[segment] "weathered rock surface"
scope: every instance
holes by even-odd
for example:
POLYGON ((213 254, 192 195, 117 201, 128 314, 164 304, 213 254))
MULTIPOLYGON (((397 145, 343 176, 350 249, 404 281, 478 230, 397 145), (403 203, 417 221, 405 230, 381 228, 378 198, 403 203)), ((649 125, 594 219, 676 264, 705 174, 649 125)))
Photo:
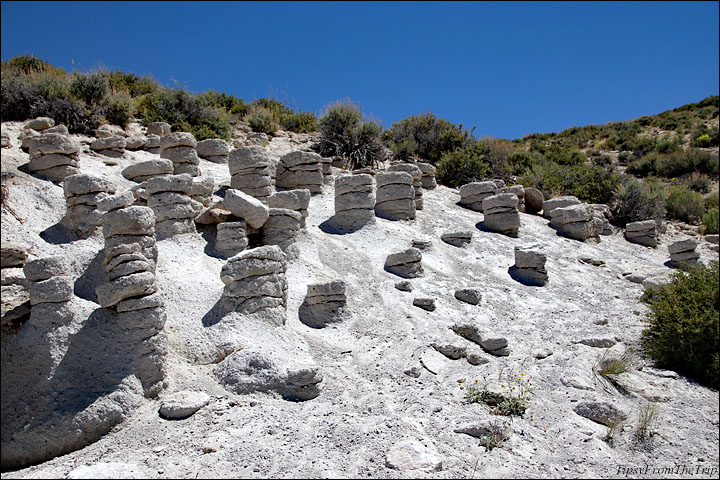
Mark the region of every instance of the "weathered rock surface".
POLYGON ((415 278, 421 276, 423 272, 422 263, 422 255, 419 249, 414 248, 410 248, 404 251, 388 255, 384 267, 385 270, 403 278, 415 278))
POLYGON ((578 205, 581 203, 580 200, 573 196, 562 196, 546 200, 543 203, 542 212, 543 210, 543 216, 549 220, 552 216, 552 212, 557 208, 568 207, 574 205, 578 205))
POLYGON ((216 250, 227 257, 234 256, 247 248, 249 241, 246 232, 246 222, 243 220, 236 222, 225 222, 217 224, 216 250))
POLYGON ((304 301, 299 310, 299 318, 302 323, 313 328, 321 328, 330 323, 334 323, 342 320, 347 300, 346 293, 346 283, 340 280, 336 280, 328 283, 310 284, 307 287, 307 293, 304 301))
POLYGON ((409 163, 401 163, 399 164, 392 165, 386 170, 389 172, 407 172, 412 176, 414 193, 415 206, 416 210, 423 210, 422 185, 422 180, 423 174, 419 167, 415 164, 409 163))
POLYGON ((474 182, 460 186, 460 205, 476 211, 483 212, 483 200, 488 197, 494 195, 497 188, 496 182, 491 181, 486 181, 482 182, 474 182))
POLYGON ((55 123, 54 119, 47 117, 39 117, 34 119, 27 122, 24 126, 25 129, 32 129, 39 132, 47 129, 53 127, 55 123))
POLYGON ((677 241, 668 246, 668 250, 670 254, 670 261, 672 265, 680 267, 697 265, 700 256, 698 252, 696 252, 697 242, 691 238, 688 239, 677 241))
POLYGON ((301 151, 293 151, 281 157, 277 167, 275 185, 277 189, 307 189, 313 194, 317 194, 322 193, 323 180, 322 165, 321 157, 317 153, 301 151))
POLYGON ((574 412, 581 416, 606 426, 610 426, 625 419, 628 416, 612 405, 606 402, 580 402, 573 408, 574 412))
POLYGON ((414 219, 416 207, 415 200, 415 190, 413 186, 413 178, 409 173, 403 172, 389 172, 379 174, 375 177, 377 186, 374 211, 376 216, 390 220, 405 220, 414 219))
POLYGON ((31 160, 28 164, 28 169, 40 177, 54 181, 58 181, 63 179, 67 176, 78 173, 78 159, 77 154, 81 148, 79 142, 73 139, 68 136, 56 133, 49 133, 30 137, 27 143, 31 160))
POLYGON ((205 159, 214 163, 227 163, 230 151, 230 147, 224 139, 208 139, 197 142, 197 155, 201 158, 205 159))
POLYGON ((421 162, 419 162, 415 165, 421 170, 422 174, 421 182, 422 184, 422 188, 430 190, 437 188, 436 173, 436 169, 432 164, 421 162))
POLYGON ((140 183, 151 178, 164 175, 169 175, 173 174, 173 164, 171 160, 159 158, 161 159, 154 159, 132 164, 122 170, 123 177, 134 182, 140 183))
POLYGON ((548 275, 545 266, 547 258, 547 254, 543 252, 539 245, 530 245, 528 246, 518 246, 514 247, 515 263, 510 273, 513 278, 522 283, 527 285, 542 286, 546 284, 548 280, 548 275))
POLYGON ((353 175, 340 176, 335 179, 335 198, 334 202, 335 214, 332 220, 337 228, 350 230, 359 228, 374 221, 376 200, 372 177, 367 174, 357 174, 353 175))
POLYGON ((543 204, 545 200, 542 192, 535 188, 529 187, 525 189, 525 212, 531 214, 536 214, 540 212, 543 208, 543 204))
POLYGON ((311 194, 309 190, 305 189, 300 189, 296 190, 289 190, 276 192, 267 198, 267 206, 271 208, 279 208, 292 210, 300 213, 301 217, 300 225, 303 229, 306 225, 306 219, 308 215, 308 207, 310 202, 311 194))
POLYGON ((657 223, 653 220, 647 220, 641 221, 626 224, 625 237, 629 242, 655 248, 658 243, 658 232, 657 223))
POLYGON ((482 201, 484 217, 483 221, 483 225, 493 231, 510 236, 517 236, 520 226, 520 217, 517 209, 518 201, 518 197, 512 193, 501 193, 499 194, 484 197, 482 201))
POLYGON ((210 402, 210 396, 203 392, 187 391, 179 391, 164 398, 159 409, 159 413, 161 417, 174 420, 187 418, 195 413, 210 402))
POLYGON ((482 298, 481 292, 477 289, 473 288, 465 288, 463 289, 459 289, 455 291, 454 296, 457 299, 463 302, 468 303, 472 305, 478 305, 482 298))
POLYGON ((395 444, 387 454, 385 463, 387 467, 403 472, 421 471, 424 472, 436 472, 442 470, 442 461, 435 451, 416 441, 409 440, 395 444))
POLYGON ((171 132, 171 127, 168 123, 162 122, 151 122, 147 127, 147 135, 155 135, 159 137, 170 134, 171 132))
POLYGON ((457 247, 463 247, 471 242, 473 232, 469 231, 459 231, 457 232, 452 232, 446 233, 441 235, 441 240, 450 245, 457 247))
POLYGON ((231 188, 239 190, 264 202, 273 192, 273 185, 272 176, 275 172, 275 168, 266 150, 262 146, 253 145, 255 146, 240 147, 230 152, 228 160, 228 165, 231 178, 231 188))
POLYGON ((436 308, 434 299, 422 297, 418 297, 413 299, 413 305, 424 310, 429 311, 434 311, 436 308))
POLYGON ((63 189, 66 202, 66 218, 70 227, 79 238, 84 238, 92 234, 102 223, 102 213, 97 209, 97 205, 102 199, 115 193, 115 185, 104 179, 86 174, 75 174, 65 178, 63 182, 63 189))
POLYGON ((278 208, 269 208, 269 215, 267 220, 262 226, 261 231, 262 241, 264 245, 277 245, 286 253, 289 247, 295 242, 295 239, 301 227, 301 214, 293 210, 278 208))
POLYGON ((582 241, 598 236, 602 230, 594 220, 594 215, 593 210, 589 205, 580 203, 564 207, 556 207, 551 210, 551 225, 564 235, 571 238, 582 241))

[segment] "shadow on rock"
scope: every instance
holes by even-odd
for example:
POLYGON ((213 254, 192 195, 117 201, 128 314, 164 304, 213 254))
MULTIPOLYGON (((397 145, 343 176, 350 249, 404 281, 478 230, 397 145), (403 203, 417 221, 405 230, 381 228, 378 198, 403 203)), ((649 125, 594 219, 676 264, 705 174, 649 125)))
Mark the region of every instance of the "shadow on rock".
POLYGON ((39 236, 48 243, 56 245, 68 244, 79 239, 73 231, 65 225, 63 221, 61 221, 49 227, 40 233, 39 236))
POLYGON ((529 278, 521 273, 517 267, 514 265, 508 268, 508 273, 512 279, 526 286, 541 287, 545 284, 539 281, 529 278))
POLYGON ((363 228, 364 225, 362 225, 351 227, 346 227, 338 225, 335 214, 327 220, 323 222, 318 226, 320 230, 327 234, 340 235, 350 234, 358 231, 363 228))
POLYGON ((75 281, 74 288, 74 294, 81 298, 95 303, 99 303, 97 299, 96 291, 96 287, 106 281, 106 275, 104 267, 104 249, 102 247, 84 271, 82 275, 75 281))

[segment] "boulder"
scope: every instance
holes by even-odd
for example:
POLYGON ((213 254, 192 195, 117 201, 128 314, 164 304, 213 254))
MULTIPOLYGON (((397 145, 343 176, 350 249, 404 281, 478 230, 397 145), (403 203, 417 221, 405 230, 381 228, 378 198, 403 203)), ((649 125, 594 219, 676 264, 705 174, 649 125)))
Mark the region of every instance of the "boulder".
POLYGON ((25 129, 32 129, 39 132, 47 129, 53 127, 55 123, 54 119, 47 117, 39 117, 34 119, 27 122, 23 127, 25 129))
POLYGON ((482 203, 484 199, 495 194, 498 185, 492 181, 485 181, 483 182, 473 182, 461 186, 459 191, 460 195, 460 205, 464 206, 472 210, 483 212, 483 207, 482 203))
POLYGON ((385 462, 387 467, 402 472, 422 471, 423 472, 437 472, 442 470, 442 461, 435 451, 414 440, 407 440, 395 444, 387 454, 385 462))
POLYGON ((527 246, 514 246, 515 262, 511 275, 515 280, 527 285, 538 286, 542 286, 546 284, 548 280, 547 270, 545 268, 547 256, 542 250, 539 245, 531 245, 527 246))
POLYGON ((414 219, 416 207, 415 200, 415 190, 413 186, 413 178, 409 173, 403 172, 389 172, 376 175, 377 190, 376 195, 376 203, 374 209, 376 216, 390 220, 403 220, 414 219))
POLYGON ((173 164, 171 160, 159 158, 144 161, 129 165, 121 173, 124 178, 139 183, 154 177, 173 174, 173 164))
POLYGON ((164 418, 174 420, 188 418, 210 402, 210 396, 203 392, 187 391, 181 391, 165 397, 162 401, 159 411, 160 416, 164 418))
POLYGON ((437 187, 436 174, 436 168, 432 165, 428 163, 420 162, 415 165, 421 170, 422 174, 421 180, 422 188, 427 189, 434 189, 437 187))
POLYGON ((531 214, 537 214, 543 209, 544 197, 543 193, 539 190, 535 188, 530 187, 525 189, 525 212, 531 214))
POLYGON ((653 220, 647 220, 641 221, 626 224, 625 237, 629 242, 638 244, 649 247, 656 247, 658 243, 658 232, 657 223, 653 220))
POLYGON ((208 139, 197 142, 197 155, 202 158, 217 163, 227 163, 230 151, 230 147, 224 139, 208 139))
POLYGON ((295 151, 282 156, 277 167, 275 186, 280 189, 307 189, 313 194, 322 193, 323 178, 321 156, 313 152, 295 151))
POLYGON ((245 220, 248 226, 255 229, 259 229, 265 224, 269 217, 270 208, 261 201, 241 191, 230 188, 226 190, 223 202, 223 206, 234 215, 245 220))
MULTIPOLYGON (((163 137, 161 136, 167 135, 171 133, 171 127, 168 123, 162 122, 152 122, 147 126, 147 130, 146 135, 154 135, 158 137, 163 137)), ((159 147, 159 143, 157 146, 159 147)))
POLYGON ((333 218, 335 225, 341 229, 352 229, 359 228, 373 221, 375 213, 374 210, 376 202, 375 194, 373 188, 373 181, 371 176, 367 174, 352 175, 340 176, 335 179, 335 198, 334 202, 335 210, 335 214, 333 218))
POLYGON ((446 233, 441 235, 441 240, 450 245, 457 247, 463 247, 468 244, 469 244, 472 238, 473 232, 469 231, 460 231, 458 232, 452 232, 446 233))
POLYGON ((423 272, 422 263, 421 264, 422 255, 419 249, 414 248, 410 248, 404 251, 388 255, 384 266, 384 270, 404 278, 415 278, 421 276, 423 272))
POLYGON ((7 242, 3 242, 0 248, 0 264, 1 268, 16 267, 22 267, 27 260, 29 251, 27 247, 13 243, 7 242))
POLYGON ((267 200, 268 207, 273 208, 280 208, 293 210, 301 214, 301 228, 305 227, 308 214, 308 208, 311 196, 311 192, 306 189, 300 189, 296 190, 289 190, 273 193, 267 200))
POLYGON ((593 402, 585 401, 577 404, 573 410, 579 415, 606 426, 612 426, 626 419, 627 415, 612 405, 606 402, 593 402))
POLYGON ((463 289, 455 290, 454 297, 463 302, 468 303, 472 305, 478 305, 482 298, 481 292, 477 289, 471 288, 467 288, 463 289))
POLYGON ((246 224, 245 219, 237 222, 229 222, 219 223, 217 227, 217 232, 215 249, 222 254, 228 257, 233 256, 241 252, 247 248, 249 242, 246 233, 246 224))
POLYGON ((292 210, 276 208, 269 208, 269 215, 267 220, 262 226, 261 230, 262 242, 266 245, 277 245, 286 253, 289 246, 294 243, 296 237, 300 229, 301 218, 301 214, 292 210))
POLYGON ((510 236, 517 236, 520 225, 520 218, 517 210, 518 198, 514 193, 501 193, 494 195, 486 196, 482 201, 484 216, 483 225, 493 231, 510 236))
POLYGON ((543 202, 543 206, 542 208, 544 217, 550 219, 553 210, 557 208, 566 207, 581 204, 580 200, 573 196, 562 196, 546 200, 543 202))
POLYGON ((430 298, 413 298, 413 305, 424 310, 429 311, 434 311, 436 308, 434 299, 430 298))
POLYGON ((299 310, 299 318, 301 322, 310 327, 315 328, 321 328, 330 323, 334 323, 342 320, 347 299, 346 296, 346 283, 340 280, 336 280, 328 283, 308 284, 307 289, 307 293, 304 301, 299 310))

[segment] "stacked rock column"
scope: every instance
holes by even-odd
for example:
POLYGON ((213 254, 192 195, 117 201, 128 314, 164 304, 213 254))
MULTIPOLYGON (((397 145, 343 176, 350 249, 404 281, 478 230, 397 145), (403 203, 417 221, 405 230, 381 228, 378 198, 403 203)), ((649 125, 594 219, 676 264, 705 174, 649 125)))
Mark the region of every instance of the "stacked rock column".
POLYGON ((155 228, 158 239, 165 239, 179 234, 196 232, 194 217, 198 214, 192 204, 192 200, 189 195, 193 187, 192 177, 186 173, 184 174, 160 176, 145 181, 145 193, 147 197, 147 205, 153 210, 155 217, 155 228))
POLYGON ((515 194, 518 198, 518 206, 517 208, 519 212, 525 212, 525 188, 521 185, 514 185, 512 186, 499 188, 496 193, 511 193, 515 194))
POLYGON ((625 237, 627 241, 649 247, 656 247, 658 243, 657 236, 657 223, 653 220, 646 220, 644 221, 634 222, 626 224, 625 237))
POLYGON ((92 150, 106 156, 116 158, 120 157, 124 154, 127 143, 125 138, 119 135, 112 135, 108 137, 98 138, 90 144, 90 149, 92 150))
POLYGON ((221 270, 221 280, 225 285, 223 293, 223 302, 228 309, 241 313, 248 314, 275 308, 286 309, 287 300, 286 257, 277 245, 260 247, 244 251, 228 260, 221 270))
POLYGON ((276 245, 280 247, 283 252, 288 253, 288 249, 294 242, 301 227, 300 225, 302 217, 300 213, 289 209, 277 208, 269 208, 269 216, 267 220, 263 225, 261 231, 263 245, 276 245))
POLYGON ((335 180, 335 196, 334 200, 335 214, 333 221, 338 228, 343 229, 356 229, 374 221, 375 211, 376 199, 373 187, 373 180, 371 176, 367 174, 358 174, 338 177, 335 180))
POLYGON ((97 202, 115 192, 115 186, 107 180, 85 174, 77 174, 64 178, 63 187, 67 210, 66 216, 70 227, 78 237, 84 238, 92 234, 96 229, 102 225, 102 215, 97 209, 97 202))
POLYGON ((23 268, 26 279, 30 282, 29 291, 29 299, 31 307, 30 322, 35 325, 42 324, 66 323, 72 319, 72 315, 67 307, 68 303, 73 297, 73 281, 68 275, 68 267, 65 261, 59 257, 47 257, 28 261, 23 268))
POLYGON ((230 152, 230 148, 226 141, 222 139, 208 139, 197 142, 196 148, 198 156, 211 162, 220 164, 224 164, 228 162, 228 157, 230 152))
POLYGON ((297 212, 301 214, 300 228, 304 228, 306 225, 306 219, 308 215, 308 210, 311 194, 309 190, 305 189, 297 189, 295 190, 290 190, 277 192, 270 196, 267 203, 270 208, 276 208, 289 209, 297 212))
POLYGON ((201 174, 199 166, 199 158, 196 151, 197 142, 191 133, 187 132, 176 132, 165 135, 160 138, 160 157, 173 161, 173 174, 189 174, 194 177, 201 174))
POLYGON ((390 166, 387 170, 389 172, 408 172, 412 177, 413 181, 415 208, 417 210, 423 210, 422 185, 422 180, 423 174, 419 167, 410 163, 403 163, 390 166))
POLYGON ((693 239, 689 238, 689 239, 678 241, 668 246, 668 250, 670 254, 670 262, 672 266, 682 267, 689 266, 693 266, 697 265, 700 256, 698 252, 696 252, 697 242, 693 239))
POLYGON ((563 234, 571 238, 582 241, 598 236, 601 230, 595 219, 593 210, 588 204, 580 204, 556 208, 551 211, 551 219, 550 224, 563 234))
POLYGON ((238 190, 267 203, 267 199, 273 192, 273 184, 272 180, 273 170, 273 166, 269 156, 264 148, 260 146, 249 146, 245 147, 240 147, 230 152, 228 160, 228 165, 231 178, 231 188, 238 190))
POLYGON ((476 211, 483 212, 483 200, 495 194, 497 187, 496 183, 492 181, 486 181, 482 182, 474 182, 461 186, 459 191, 460 195, 460 204, 472 210, 476 211))
POLYGON ((81 148, 79 143, 67 136, 57 133, 49 133, 31 137, 27 142, 30 156, 30 161, 27 168, 32 172, 44 178, 54 181, 62 180, 66 177, 78 173, 78 153, 81 148))
POLYGON ((421 181, 423 188, 428 190, 437 188, 436 173, 436 168, 432 165, 428 163, 420 162, 415 165, 421 170, 422 174, 421 181))
POLYGON ((503 193, 483 198, 482 202, 484 215, 483 224, 488 228, 496 232, 511 236, 517 236, 520 225, 520 216, 517 210, 518 198, 515 194, 509 193, 503 193))
POLYGON ((376 175, 376 179, 377 187, 375 208, 374 209, 376 216, 390 220, 406 220, 415 218, 415 190, 413 186, 413 178, 409 173, 403 172, 389 172, 376 175))
POLYGON ((279 189, 307 189, 313 194, 317 194, 322 193, 323 180, 322 163, 320 155, 312 152, 294 151, 282 156, 277 167, 275 182, 275 187, 279 189))
POLYGON ((548 280, 548 275, 545 266, 547 255, 541 251, 540 247, 535 244, 530 246, 517 246, 514 248, 515 260, 513 275, 517 280, 527 284, 538 286, 542 286, 546 284, 548 280))
POLYGON ((166 318, 163 301, 155 282, 155 268, 157 260, 157 249, 155 243, 155 216, 151 208, 131 205, 134 198, 130 195, 120 195, 100 201, 98 207, 103 213, 103 234, 105 239, 104 268, 109 282, 99 285, 96 289, 98 304, 116 314, 117 324, 125 330, 136 346, 133 369, 142 383, 146 396, 156 396, 163 387, 164 371, 163 362, 167 347, 167 338, 163 329, 166 318))

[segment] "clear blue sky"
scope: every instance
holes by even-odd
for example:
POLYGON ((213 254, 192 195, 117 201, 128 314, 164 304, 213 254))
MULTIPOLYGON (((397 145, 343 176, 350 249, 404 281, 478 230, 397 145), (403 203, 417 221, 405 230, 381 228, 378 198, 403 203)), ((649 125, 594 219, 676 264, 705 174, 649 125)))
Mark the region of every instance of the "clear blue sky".
POLYGON ((319 113, 330 101, 350 97, 386 127, 407 116, 427 111, 467 127, 478 126, 475 134, 514 139, 533 132, 560 131, 568 127, 624 120, 657 113, 719 93, 718 2, 86 2, 2 2, 1 59, 29 53, 69 70, 89 70, 102 66, 142 75, 150 74, 161 83, 172 87, 174 80, 194 92, 216 89, 249 100, 271 96, 299 109, 319 113))

